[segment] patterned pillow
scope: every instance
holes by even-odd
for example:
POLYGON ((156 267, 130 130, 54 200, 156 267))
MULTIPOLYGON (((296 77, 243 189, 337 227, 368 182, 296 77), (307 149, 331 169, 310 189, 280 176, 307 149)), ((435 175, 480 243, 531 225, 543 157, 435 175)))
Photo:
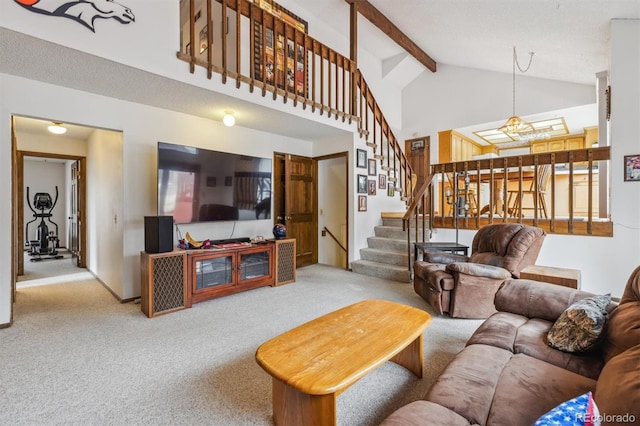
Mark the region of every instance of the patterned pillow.
POLYGON ((574 303, 565 310, 556 321, 547 334, 547 341, 550 346, 556 349, 566 352, 582 352, 587 351, 595 347, 599 342, 604 330, 606 315, 606 307, 611 301, 611 294, 588 297, 574 303))
POLYGON ((601 424, 601 416, 595 403, 591 391, 570 400, 562 403, 550 411, 539 418, 534 424, 534 426, 558 426, 562 425, 581 426, 597 426, 601 424))

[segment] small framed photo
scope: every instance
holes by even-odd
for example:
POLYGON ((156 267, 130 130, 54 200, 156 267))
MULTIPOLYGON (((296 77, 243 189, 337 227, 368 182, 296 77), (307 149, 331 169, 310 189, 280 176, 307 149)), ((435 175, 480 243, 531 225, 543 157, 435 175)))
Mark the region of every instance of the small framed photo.
POLYGON ((640 154, 635 155, 630 155, 624 156, 624 181, 640 181, 640 154))
POLYGON ((368 180, 368 195, 376 195, 376 181, 374 180, 368 180))
POLYGON ((394 183, 388 183, 387 190, 387 194, 389 197, 393 197, 395 194, 395 190, 394 183))
POLYGON ((360 193, 366 194, 367 192, 367 176, 365 175, 357 175, 358 183, 357 192, 360 193))
POLYGON ((358 149, 357 150, 357 162, 356 166, 359 168, 367 168, 367 154, 366 150, 358 149))
POLYGON ((386 181, 386 175, 382 174, 381 173, 378 177, 378 188, 381 189, 385 189, 387 188, 386 181))
POLYGON ((359 195, 358 198, 358 211, 367 211, 367 196, 363 195, 359 195))
POLYGON ((206 186, 209 187, 216 187, 217 181, 216 177, 214 176, 207 176, 206 181, 206 186))
POLYGON ((224 186, 232 186, 233 182, 233 177, 231 176, 225 176, 224 186))
POLYGON ((376 160, 374 159, 369 159, 368 162, 368 175, 372 176, 376 176, 377 175, 377 171, 376 160))

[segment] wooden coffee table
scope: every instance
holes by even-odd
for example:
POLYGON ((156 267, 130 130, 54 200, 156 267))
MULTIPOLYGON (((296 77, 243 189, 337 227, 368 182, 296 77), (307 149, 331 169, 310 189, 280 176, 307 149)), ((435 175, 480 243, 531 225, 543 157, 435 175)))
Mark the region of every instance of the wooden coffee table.
POLYGON ((276 425, 336 425, 336 397, 361 378, 388 360, 398 363, 413 372, 417 377, 422 377, 423 358, 423 332, 432 320, 429 314, 417 308, 382 300, 365 300, 320 317, 282 334, 264 343, 257 349, 256 356, 257 363, 272 376, 273 417, 276 425))

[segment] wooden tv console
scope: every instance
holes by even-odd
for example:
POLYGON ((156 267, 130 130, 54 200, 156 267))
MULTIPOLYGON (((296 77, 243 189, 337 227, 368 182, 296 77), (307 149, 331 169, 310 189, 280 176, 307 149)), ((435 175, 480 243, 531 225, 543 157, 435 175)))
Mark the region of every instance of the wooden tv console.
POLYGON ((195 303, 260 287, 277 285, 295 281, 295 238, 294 239, 270 240, 260 244, 240 243, 225 245, 225 247, 202 250, 175 250, 171 252, 154 254, 141 252, 141 309, 149 317, 188 308, 195 303))

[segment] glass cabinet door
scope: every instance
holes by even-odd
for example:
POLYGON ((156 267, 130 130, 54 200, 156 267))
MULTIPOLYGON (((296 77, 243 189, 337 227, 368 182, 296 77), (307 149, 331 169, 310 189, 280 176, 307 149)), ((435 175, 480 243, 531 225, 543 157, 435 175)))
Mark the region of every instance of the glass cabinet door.
POLYGON ((240 272, 239 281, 250 280, 266 277, 270 276, 271 271, 270 268, 270 260, 271 250, 265 250, 252 253, 240 253, 240 272))
POLYGON ((220 285, 231 284, 233 281, 232 255, 224 256, 195 261, 195 287, 196 291, 215 287, 220 285))

